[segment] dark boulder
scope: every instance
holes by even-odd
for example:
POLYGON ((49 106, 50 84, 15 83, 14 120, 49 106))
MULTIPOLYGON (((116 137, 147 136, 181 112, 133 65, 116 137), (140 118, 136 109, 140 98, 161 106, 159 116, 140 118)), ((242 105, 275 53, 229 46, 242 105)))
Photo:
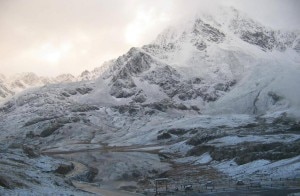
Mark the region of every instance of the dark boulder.
POLYGON ((5 176, 1 176, 0 174, 0 186, 5 188, 10 189, 12 188, 12 184, 9 178, 5 176))
POLYGON ((157 140, 171 139, 170 138, 172 137, 171 134, 167 133, 163 133, 157 136, 157 140))
POLYGON ((42 137, 47 137, 53 134, 55 131, 64 126, 63 124, 58 123, 54 123, 52 124, 41 132, 40 135, 42 137))
POLYGON ((60 164, 58 167, 55 171, 55 173, 62 174, 64 175, 68 173, 74 169, 74 167, 73 163, 68 163, 70 164, 60 164))

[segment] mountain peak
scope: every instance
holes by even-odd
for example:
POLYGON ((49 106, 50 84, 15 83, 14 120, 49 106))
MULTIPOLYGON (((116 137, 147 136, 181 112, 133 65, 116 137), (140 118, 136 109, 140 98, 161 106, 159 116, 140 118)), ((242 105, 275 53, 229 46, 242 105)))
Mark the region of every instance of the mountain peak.
MULTIPOLYGON (((195 103, 204 107, 209 102, 215 102, 230 93, 230 91, 242 85, 245 79, 255 72, 265 64, 274 64, 286 61, 285 54, 290 52, 296 55, 295 51, 299 48, 299 34, 295 32, 283 32, 266 27, 234 8, 219 8, 218 14, 202 13, 177 26, 170 27, 165 30, 151 43, 139 48, 133 47, 125 54, 113 60, 106 62, 103 66, 90 71, 86 70, 76 79, 70 75, 61 75, 54 79, 39 79, 33 74, 28 74, 28 78, 39 80, 41 85, 61 81, 82 81, 99 79, 97 83, 103 91, 109 99, 110 103, 116 100, 126 103, 144 103, 148 103, 167 99, 176 103, 191 106, 195 103)), ((268 86, 272 81, 265 80, 261 85, 254 85, 252 80, 248 85, 254 88, 253 92, 260 91, 261 86, 268 86)), ((28 81, 18 80, 15 87, 26 88, 28 81)), ((258 95, 265 96, 262 100, 269 100, 268 92, 258 95)), ((272 70, 272 74, 276 77, 280 72, 272 70)))
POLYGON ((266 51, 278 50, 281 51, 291 48, 298 35, 299 37, 299 32, 285 31, 275 30, 262 24, 259 22, 251 18, 244 13, 232 7, 219 7, 213 12, 211 11, 198 14, 191 19, 187 20, 182 24, 170 27, 157 36, 156 40, 151 45, 158 45, 169 51, 175 48, 178 48, 178 43, 183 42, 193 42, 195 46, 201 49, 205 49, 208 42, 213 42, 220 43, 225 40, 231 40, 237 38, 252 45, 258 46, 261 50, 266 51), (226 35, 228 38, 224 39, 226 35))

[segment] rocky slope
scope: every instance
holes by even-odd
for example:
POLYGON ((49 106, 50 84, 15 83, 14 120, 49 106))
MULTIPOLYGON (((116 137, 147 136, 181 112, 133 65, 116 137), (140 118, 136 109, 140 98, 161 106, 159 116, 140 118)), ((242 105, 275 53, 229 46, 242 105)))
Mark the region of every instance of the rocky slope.
POLYGON ((298 82, 300 56, 297 48, 299 36, 299 32, 294 32, 275 30, 268 28, 233 9, 220 10, 220 16, 206 16, 198 17, 182 25, 169 28, 159 35, 153 43, 146 45, 141 48, 132 48, 129 52, 112 62, 102 77, 104 85, 99 86, 97 91, 106 92, 124 104, 133 103, 148 103, 166 101, 183 105, 188 108, 200 108, 203 112, 263 114, 269 111, 288 110, 295 115, 299 115, 297 111, 300 105, 297 98, 300 92, 296 90, 292 93, 288 93, 289 90, 282 90, 287 86, 295 89, 298 82))

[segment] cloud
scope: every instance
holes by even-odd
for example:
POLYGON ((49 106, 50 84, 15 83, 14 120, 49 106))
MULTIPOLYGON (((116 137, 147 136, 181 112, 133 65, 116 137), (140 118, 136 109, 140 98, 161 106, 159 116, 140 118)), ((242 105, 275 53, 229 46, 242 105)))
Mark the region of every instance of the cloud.
POLYGON ((300 14, 299 10, 300 6, 300 1, 298 0, 254 0, 250 1, 244 0, 230 0, 226 1, 227 6, 228 5, 234 6, 239 9, 246 13, 251 17, 261 22, 274 28, 285 29, 300 29, 300 14))
POLYGON ((167 26, 178 22, 198 12, 212 10, 218 5, 232 5, 264 23, 276 28, 300 28, 300 17, 299 13, 300 1, 296 0, 251 0, 226 0, 220 1, 212 0, 109 0, 26 0, 0 0, 0 73, 9 74, 32 71, 42 75, 55 75, 65 72, 77 74, 86 69, 91 69, 101 65, 103 61, 119 56, 134 46, 140 46, 150 42, 167 26), (69 45, 68 50, 64 49, 63 45, 69 45), (42 47, 49 45, 46 49, 42 47))

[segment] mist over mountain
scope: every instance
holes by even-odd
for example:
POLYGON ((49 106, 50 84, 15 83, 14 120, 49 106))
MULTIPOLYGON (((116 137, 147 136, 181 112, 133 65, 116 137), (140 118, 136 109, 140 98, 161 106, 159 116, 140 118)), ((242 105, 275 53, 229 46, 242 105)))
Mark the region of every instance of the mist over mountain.
POLYGON ((68 83, 87 80, 93 80, 97 78, 102 73, 105 68, 105 64, 101 67, 93 69, 95 70, 90 71, 86 70, 82 72, 79 76, 74 76, 71 74, 62 74, 55 77, 51 77, 39 76, 33 72, 23 73, 16 74, 9 77, 6 76, 2 74, 0 74, 0 102, 8 99, 17 93, 21 92, 27 89, 32 88, 41 87, 46 85, 55 84, 68 83))
MULTIPOLYGON (((112 182, 134 182, 134 190, 141 192, 152 186, 155 178, 168 177, 173 184, 181 180, 175 174, 180 165, 185 180, 211 180, 222 179, 222 175, 245 180, 249 178, 259 180, 262 175, 272 178, 300 178, 299 132, 300 108, 300 31, 286 31, 269 28, 247 16, 234 8, 223 8, 219 10, 217 15, 200 14, 181 24, 165 29, 154 41, 139 48, 131 48, 126 54, 107 62, 103 66, 90 71, 85 71, 78 77, 67 74, 52 78, 40 77, 32 73, 22 74, 9 79, 0 74, 0 124, 1 148, 6 150, 4 157, 10 157, 12 151, 16 150, 18 158, 29 164, 28 149, 23 146, 30 146, 29 155, 37 160, 30 168, 30 178, 35 179, 37 168, 51 174, 42 177, 42 185, 51 193, 58 185, 51 186, 46 183, 57 179, 52 174, 62 162, 72 161, 73 167, 70 171, 72 175, 67 174, 62 177, 72 181, 74 186, 81 180, 88 182, 100 182, 106 185, 112 182), (194 177, 189 173, 192 167, 201 168, 210 174, 194 177), (85 174, 79 173, 78 167, 86 167, 85 174), (42 159, 47 160, 47 167, 41 164, 42 159), (53 159, 45 155, 53 155, 53 159)), ((0 188, 0 193, 17 193, 21 190, 28 191, 25 187, 31 187, 39 193, 44 193, 32 180, 28 182, 25 177, 12 186, 19 188, 10 190, 0 188)), ((12 173, 11 184, 20 171, 7 168, 12 173)), ((64 184, 66 194, 75 190, 64 184)), ((7 175, 0 173, 0 177, 7 175)))

